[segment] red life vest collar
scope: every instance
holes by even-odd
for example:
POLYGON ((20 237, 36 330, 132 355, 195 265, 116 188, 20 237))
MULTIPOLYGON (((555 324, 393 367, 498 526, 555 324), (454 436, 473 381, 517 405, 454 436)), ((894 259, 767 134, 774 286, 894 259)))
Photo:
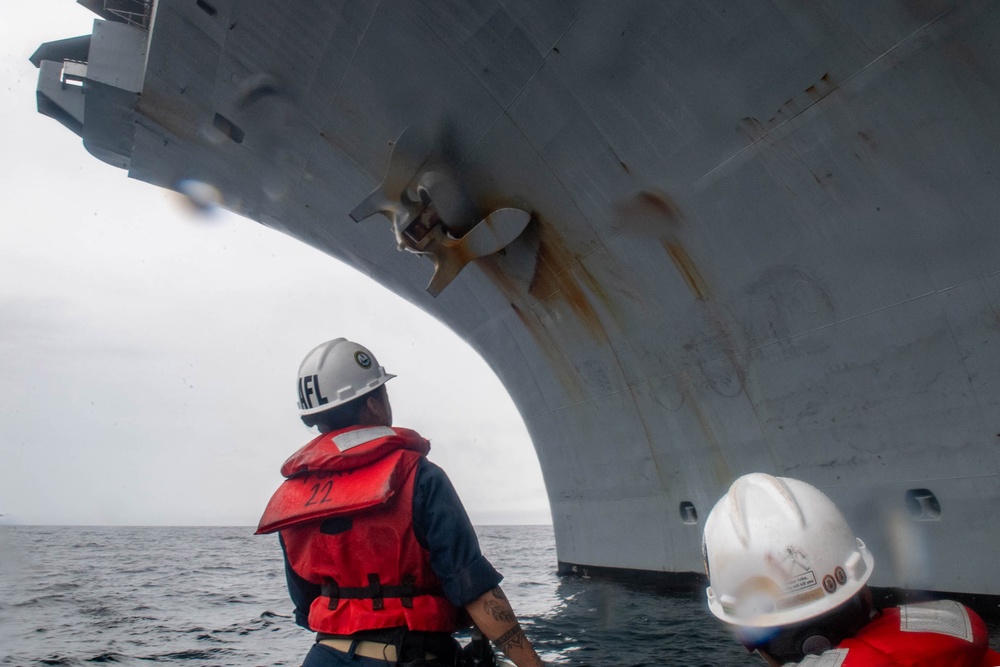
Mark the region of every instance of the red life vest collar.
POLYGON ((311 472, 349 470, 367 465, 395 450, 410 450, 425 456, 430 450, 430 443, 413 430, 383 426, 365 427, 354 426, 320 435, 289 457, 282 466, 281 474, 287 478, 311 472))
POLYGON ((353 427, 319 436, 291 456, 282 467, 282 474, 287 478, 271 498, 258 525, 257 534, 269 533, 297 524, 318 519, 352 514, 390 503, 421 458, 430 450, 429 442, 411 430, 386 427, 353 427), (366 474, 358 474, 363 467, 366 474))

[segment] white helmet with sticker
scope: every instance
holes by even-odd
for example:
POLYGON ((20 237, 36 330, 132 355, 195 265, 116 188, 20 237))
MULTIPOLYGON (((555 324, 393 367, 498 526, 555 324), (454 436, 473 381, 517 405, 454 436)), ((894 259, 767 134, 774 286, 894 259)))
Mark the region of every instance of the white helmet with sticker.
POLYGON ((863 588, 873 572, 873 557, 861 540, 856 538, 840 511, 827 496, 814 487, 798 480, 754 473, 738 478, 711 512, 704 526, 703 545, 706 572, 709 576, 708 603, 713 614, 725 622, 744 627, 770 628, 788 625, 821 615, 848 601, 863 588))
POLYGON ((299 412, 302 416, 314 414, 340 405, 374 390, 395 376, 387 373, 367 348, 343 338, 337 338, 317 346, 306 355, 299 368, 298 381, 299 412))

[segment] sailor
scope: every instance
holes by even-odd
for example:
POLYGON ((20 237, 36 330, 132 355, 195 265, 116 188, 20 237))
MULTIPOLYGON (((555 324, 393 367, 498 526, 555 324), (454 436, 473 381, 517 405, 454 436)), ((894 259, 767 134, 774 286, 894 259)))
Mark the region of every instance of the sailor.
POLYGON ((755 473, 738 478, 706 519, 703 538, 703 553, 710 586, 707 591, 710 612, 732 627, 747 650, 757 652, 769 666, 796 665, 803 667, 990 667, 1000 665, 1000 654, 989 649, 987 631, 981 618, 956 601, 941 600, 876 610, 867 583, 872 573, 875 560, 863 542, 855 536, 840 511, 826 495, 810 485, 797 480, 755 473))
POLYGON ((392 664, 455 665, 458 646, 451 633, 470 620, 519 667, 543 665, 521 628, 500 585, 501 576, 481 553, 478 540, 463 506, 445 473, 425 458, 431 445, 415 431, 392 427, 392 412, 385 385, 391 378, 367 348, 340 337, 317 346, 304 359, 298 372, 299 410, 302 421, 321 434, 292 455, 280 469, 285 479, 270 501, 259 523, 258 534, 278 531, 285 560, 286 579, 298 624, 318 634, 303 667, 346 665, 365 667, 392 664))

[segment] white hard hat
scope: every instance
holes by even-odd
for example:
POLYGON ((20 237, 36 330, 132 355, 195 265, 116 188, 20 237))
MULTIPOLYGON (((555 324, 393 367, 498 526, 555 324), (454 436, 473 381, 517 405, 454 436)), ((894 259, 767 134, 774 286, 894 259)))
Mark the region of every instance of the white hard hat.
POLYGON ((862 541, 855 536, 841 513, 829 498, 813 486, 797 480, 753 472, 737 479, 712 510, 705 523, 703 545, 706 572, 709 576, 708 605, 713 614, 725 622, 745 627, 768 628, 788 625, 821 615, 848 601, 864 587, 873 570, 873 557, 862 541))
POLYGON ((387 373, 367 348, 343 338, 338 338, 319 345, 309 352, 301 363, 298 374, 299 413, 303 416, 317 413, 335 407, 374 390, 395 376, 387 373))

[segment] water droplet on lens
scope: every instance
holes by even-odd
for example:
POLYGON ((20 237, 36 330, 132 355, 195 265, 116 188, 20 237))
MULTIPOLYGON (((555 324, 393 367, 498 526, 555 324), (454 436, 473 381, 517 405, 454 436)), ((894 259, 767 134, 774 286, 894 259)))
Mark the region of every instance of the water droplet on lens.
POLYGON ((176 189, 185 196, 190 204, 199 212, 210 212, 222 204, 222 196, 220 191, 214 185, 193 179, 186 179, 179 182, 176 189))

